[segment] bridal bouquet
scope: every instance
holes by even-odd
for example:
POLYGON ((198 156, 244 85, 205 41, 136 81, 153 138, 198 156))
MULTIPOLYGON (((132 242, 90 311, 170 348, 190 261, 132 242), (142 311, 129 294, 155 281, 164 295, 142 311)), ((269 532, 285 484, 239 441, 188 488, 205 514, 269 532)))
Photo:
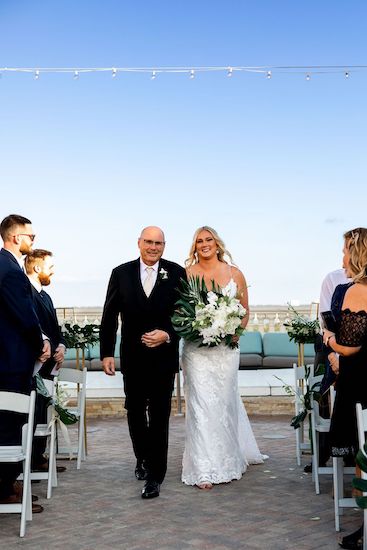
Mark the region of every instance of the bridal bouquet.
POLYGON ((289 321, 284 323, 284 326, 287 332, 290 339, 299 344, 314 343, 317 335, 320 329, 319 324, 317 319, 312 320, 306 317, 301 315, 289 304, 288 309, 293 318, 289 321))
POLYGON ((191 342, 199 342, 201 346, 213 347, 223 343, 232 348, 237 348, 237 343, 233 342, 232 337, 241 335, 244 330, 240 322, 246 316, 246 311, 237 298, 223 294, 221 288, 212 281, 213 289, 208 291, 203 278, 191 277, 188 282, 182 280, 182 289, 180 293, 180 298, 176 303, 176 309, 172 319, 173 327, 180 337, 191 342))

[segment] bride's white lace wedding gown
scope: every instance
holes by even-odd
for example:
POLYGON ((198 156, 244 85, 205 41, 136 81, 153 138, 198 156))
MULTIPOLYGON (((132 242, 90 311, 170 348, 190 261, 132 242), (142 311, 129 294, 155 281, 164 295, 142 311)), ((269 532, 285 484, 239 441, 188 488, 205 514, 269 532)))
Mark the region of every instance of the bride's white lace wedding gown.
MULTIPOLYGON (((213 348, 201 347, 194 343, 184 342, 182 361, 185 386, 186 418, 186 433, 183 459, 182 482, 192 485, 208 482, 214 484, 228 482, 235 479, 240 479, 249 464, 258 464, 263 462, 266 457, 260 453, 245 409, 238 391, 239 350, 222 345, 213 348)), ((236 283, 231 279, 222 292, 235 297, 237 290, 236 283)))

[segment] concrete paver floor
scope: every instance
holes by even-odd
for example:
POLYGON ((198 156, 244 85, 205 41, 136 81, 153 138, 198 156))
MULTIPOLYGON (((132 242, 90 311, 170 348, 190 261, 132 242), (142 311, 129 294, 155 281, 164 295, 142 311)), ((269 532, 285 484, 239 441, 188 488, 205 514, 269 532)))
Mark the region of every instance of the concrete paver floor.
MULTIPOLYGON (((67 471, 59 475, 59 487, 55 488, 51 500, 45 500, 46 482, 33 485, 33 493, 38 494, 45 509, 42 514, 34 515, 32 522, 27 524, 26 536, 23 540, 19 538, 19 515, 0 515, 0 549, 9 550, 14 548, 38 549, 98 550, 111 549, 147 550, 186 550, 266 549, 285 550, 337 549, 339 537, 356 529, 362 520, 361 510, 346 509, 341 521, 343 531, 339 534, 335 533, 331 476, 321 476, 321 494, 316 496, 311 476, 303 473, 303 468, 296 467, 294 431, 289 425, 289 418, 255 416, 251 420, 260 449, 271 457, 262 465, 250 466, 241 480, 217 486, 209 492, 183 485, 179 479, 184 440, 184 418, 172 417, 171 424, 168 473, 159 498, 145 501, 139 496, 143 483, 134 479, 135 462, 130 443, 126 419, 89 419, 88 459, 77 472, 75 461, 61 463, 67 465, 67 471)), ((310 458, 304 457, 304 465, 310 458)))

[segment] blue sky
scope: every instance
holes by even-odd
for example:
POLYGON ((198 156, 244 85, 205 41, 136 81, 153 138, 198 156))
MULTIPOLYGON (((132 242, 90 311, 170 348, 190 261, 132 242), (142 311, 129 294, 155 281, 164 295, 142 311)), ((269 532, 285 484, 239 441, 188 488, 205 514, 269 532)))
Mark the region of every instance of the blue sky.
MULTIPOLYGON (((346 80, 342 71, 331 74, 312 74, 308 82, 303 74, 274 73, 270 81, 260 74, 236 73, 231 79, 221 74, 197 74, 193 80, 181 74, 160 74, 153 82, 147 74, 120 74, 113 80, 110 74, 86 74, 75 81, 71 75, 43 74, 37 82, 32 75, 3 73, 0 83, 1 218, 13 211, 31 217, 38 236, 35 245, 53 250, 57 272, 50 291, 57 306, 102 305, 110 272, 114 266, 137 256, 136 240, 142 226, 158 224, 166 231, 166 257, 181 263, 185 260, 195 228, 208 223, 218 230, 248 280, 251 304, 282 303, 295 299, 306 304, 317 297, 323 276, 340 265, 343 231, 366 223, 367 188, 365 178, 367 71, 352 71, 346 80)), ((0 5, 0 67, 120 66, 353 65, 366 65, 366 2, 226 1, 86 1, 2 1, 0 5)))

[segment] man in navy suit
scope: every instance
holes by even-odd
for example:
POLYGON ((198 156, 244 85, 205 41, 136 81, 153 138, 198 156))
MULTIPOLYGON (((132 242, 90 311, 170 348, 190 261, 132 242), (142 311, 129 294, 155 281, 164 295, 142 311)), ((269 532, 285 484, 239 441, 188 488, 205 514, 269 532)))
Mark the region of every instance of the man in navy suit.
MULTIPOLYGON (((4 242, 3 247, 0 251, 0 390, 29 394, 32 388, 33 373, 36 360, 43 362, 50 357, 51 350, 49 340, 43 337, 38 319, 33 306, 31 285, 23 270, 22 256, 31 251, 33 242, 35 237, 30 220, 21 216, 13 214, 6 217, 0 224, 0 235, 4 242)), ((0 445, 15 445, 20 443, 23 418, 15 413, 0 411, 0 445)), ((14 483, 21 470, 21 465, 1 463, 0 468, 0 503, 19 502, 19 495, 15 494, 14 483)))
POLYGON ((126 399, 125 403, 130 434, 137 462, 135 470, 136 479, 146 480, 142 493, 142 499, 159 497, 160 486, 165 476, 167 464, 168 428, 174 379, 179 363, 178 347, 179 339, 172 326, 171 319, 178 296, 178 288, 181 278, 185 278, 185 270, 177 264, 161 258, 165 247, 164 233, 157 227, 147 227, 142 232, 138 242, 140 258, 116 267, 112 272, 107 292, 100 329, 100 346, 103 369, 107 375, 115 375, 114 353, 119 314, 121 318, 121 340, 120 355, 126 399))
MULTIPOLYGON (((51 348, 51 356, 42 366, 39 372, 43 378, 52 379, 57 370, 61 367, 64 357, 66 348, 65 341, 61 332, 53 303, 50 295, 42 288, 50 285, 51 279, 54 273, 54 268, 52 252, 42 249, 35 249, 26 256, 24 264, 26 273, 32 286, 33 304, 43 333, 47 335, 50 340, 51 348)), ((44 455, 46 444, 46 438, 36 437, 33 442, 32 467, 32 471, 48 471, 48 462, 44 455)), ((36 402, 36 423, 47 423, 47 399, 38 394, 36 402)), ((65 471, 66 467, 57 465, 57 472, 65 471)))

